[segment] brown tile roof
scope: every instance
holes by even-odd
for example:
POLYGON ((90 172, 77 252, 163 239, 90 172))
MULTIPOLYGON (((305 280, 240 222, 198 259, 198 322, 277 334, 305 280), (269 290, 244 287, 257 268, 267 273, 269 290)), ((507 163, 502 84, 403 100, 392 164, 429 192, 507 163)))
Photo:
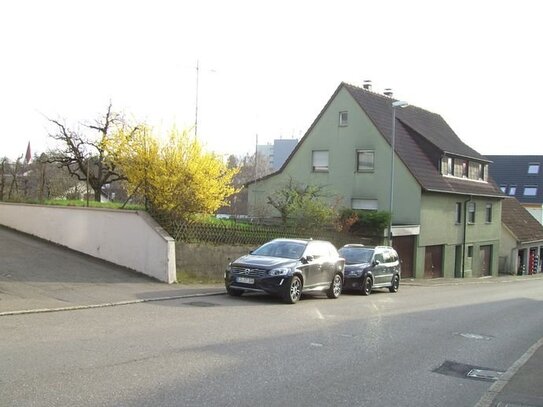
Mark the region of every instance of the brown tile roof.
POLYGON ((543 227, 519 202, 516 198, 510 197, 512 198, 507 198, 502 201, 502 222, 511 232, 519 242, 524 243, 539 241, 543 241, 543 227))
MULTIPOLYGON (((482 162, 490 162, 486 158, 462 142, 441 116, 411 105, 396 111, 396 128, 395 149, 398 155, 422 187, 426 191, 497 197, 505 197, 492 180, 486 183, 441 176, 438 166, 444 151, 450 155, 476 159, 482 162)), ((342 82, 331 97, 281 168, 277 171, 260 179, 265 179, 282 172, 290 160, 307 138, 328 107, 342 88, 346 89, 365 112, 384 138, 391 144, 392 120, 392 103, 395 99, 342 82)), ((256 182, 252 181, 246 185, 256 182)))

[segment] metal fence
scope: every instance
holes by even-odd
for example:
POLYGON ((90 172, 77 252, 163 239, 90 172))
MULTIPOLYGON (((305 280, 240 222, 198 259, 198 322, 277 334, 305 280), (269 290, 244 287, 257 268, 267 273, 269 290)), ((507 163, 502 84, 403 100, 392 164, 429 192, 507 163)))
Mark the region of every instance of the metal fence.
POLYGON ((331 225, 312 229, 288 227, 283 225, 267 225, 247 223, 218 222, 212 223, 193 221, 184 221, 176 220, 162 216, 163 217, 155 217, 160 224, 177 241, 189 243, 203 243, 237 245, 259 245, 275 238, 308 238, 330 241, 339 247, 347 243, 379 244, 381 238, 374 236, 361 236, 337 231, 331 225))

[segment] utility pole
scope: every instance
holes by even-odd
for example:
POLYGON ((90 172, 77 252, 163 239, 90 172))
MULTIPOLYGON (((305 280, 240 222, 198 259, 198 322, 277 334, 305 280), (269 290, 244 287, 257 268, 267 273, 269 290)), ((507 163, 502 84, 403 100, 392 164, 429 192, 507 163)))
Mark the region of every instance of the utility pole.
MULTIPOLYGON (((194 126, 195 132, 195 138, 197 138, 198 132, 198 117, 199 97, 199 70, 200 72, 199 64, 199 60, 197 60, 196 67, 196 87, 195 108, 195 122, 194 126)), ((210 68, 209 72, 216 72, 215 70, 211 69, 210 68)))
POLYGON ((196 92, 195 111, 195 138, 197 138, 198 122, 198 100, 199 88, 198 90, 199 84, 199 60, 197 60, 196 69, 196 92))

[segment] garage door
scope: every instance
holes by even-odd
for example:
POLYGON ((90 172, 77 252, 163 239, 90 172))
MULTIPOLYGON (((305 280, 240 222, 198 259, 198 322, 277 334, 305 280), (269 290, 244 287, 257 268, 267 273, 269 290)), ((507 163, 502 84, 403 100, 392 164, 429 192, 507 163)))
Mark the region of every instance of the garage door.
POLYGON ((400 236, 392 238, 393 247, 397 252, 400 258, 402 278, 411 278, 414 276, 413 267, 414 252, 415 236, 400 236))
POLYGON ((434 278, 443 277, 442 264, 443 248, 442 244, 437 246, 425 246, 425 265, 424 278, 434 278))

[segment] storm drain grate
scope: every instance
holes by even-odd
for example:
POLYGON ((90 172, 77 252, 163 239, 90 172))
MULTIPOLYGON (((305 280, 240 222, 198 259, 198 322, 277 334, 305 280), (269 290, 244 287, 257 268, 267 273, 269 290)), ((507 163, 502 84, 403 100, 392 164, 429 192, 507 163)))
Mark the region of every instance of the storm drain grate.
POLYGON ((491 381, 496 381, 505 372, 498 371, 493 369, 465 364, 452 361, 446 361, 440 366, 432 372, 460 378, 465 378, 474 380, 491 381))
POLYGON ((499 377, 505 372, 500 372, 492 370, 478 369, 472 369, 467 375, 468 378, 475 378, 489 380, 494 381, 499 379, 499 377))
POLYGON ((211 307, 218 306, 218 304, 211 303, 207 302, 197 301, 193 301, 195 302, 188 302, 184 304, 197 307, 211 307))

